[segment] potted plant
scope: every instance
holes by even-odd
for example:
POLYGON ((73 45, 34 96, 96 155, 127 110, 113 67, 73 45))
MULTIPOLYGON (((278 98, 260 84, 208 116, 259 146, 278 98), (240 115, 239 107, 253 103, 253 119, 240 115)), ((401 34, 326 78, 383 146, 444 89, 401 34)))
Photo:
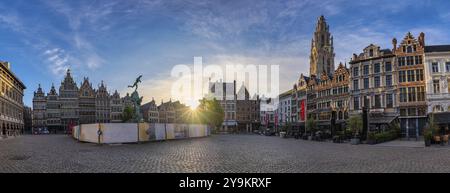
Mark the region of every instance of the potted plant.
POLYGON ((306 131, 310 133, 309 137, 308 135, 308 140, 312 140, 313 139, 313 135, 317 128, 317 126, 316 121, 312 118, 308 118, 306 122, 306 131))
POLYGON ((430 136, 430 145, 432 140, 434 143, 439 144, 441 140, 441 137, 439 135, 440 130, 439 126, 435 122, 433 114, 431 114, 429 118, 429 126, 427 128, 427 132, 430 136))
POLYGON ((351 117, 350 117, 347 124, 348 128, 352 133, 351 143, 352 145, 356 145, 360 143, 359 132, 363 125, 362 118, 361 116, 356 115, 351 117))
POLYGON ((367 143, 372 145, 377 143, 376 134, 373 132, 369 132, 371 133, 368 133, 367 143))
POLYGON ((333 136, 333 140, 332 138, 333 142, 334 143, 340 143, 340 136, 338 135, 333 136))
POLYGON ((431 145, 431 141, 433 136, 431 130, 432 129, 426 128, 425 129, 424 134, 424 138, 425 146, 428 147, 431 145))

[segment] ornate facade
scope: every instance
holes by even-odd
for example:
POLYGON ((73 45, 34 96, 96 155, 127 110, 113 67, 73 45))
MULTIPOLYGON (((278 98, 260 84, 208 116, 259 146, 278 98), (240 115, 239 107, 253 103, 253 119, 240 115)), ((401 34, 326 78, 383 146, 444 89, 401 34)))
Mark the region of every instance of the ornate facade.
POLYGON ((123 107, 123 101, 120 97, 120 94, 119 94, 116 89, 114 93, 111 97, 110 103, 111 111, 111 122, 114 123, 122 122, 122 117, 123 107))
POLYGON ((420 34, 418 39, 414 38, 412 34, 408 32, 407 34, 398 46, 395 38, 393 39, 394 51, 398 65, 398 93, 399 97, 398 100, 399 104, 400 120, 402 136, 407 137, 417 138, 422 134, 422 130, 427 122, 427 105, 425 96, 425 87, 424 66, 423 59, 425 48, 425 37, 424 32, 420 34))
MULTIPOLYGON (((47 95, 46 100, 46 107, 45 122, 45 126, 50 130, 57 131, 55 130, 61 129, 61 104, 59 98, 59 96, 53 84, 50 91, 47 95)), ((38 127, 33 127, 36 128, 38 127)))
POLYGON ((90 83, 88 78, 84 78, 84 80, 81 85, 80 87, 79 96, 79 108, 80 124, 84 124, 95 123, 96 121, 96 93, 92 86, 92 84, 90 83))
POLYGON ((46 101, 45 94, 42 89, 40 83, 38 89, 35 93, 34 91, 33 104, 33 128, 41 128, 45 127, 45 117, 47 103, 46 101))
POLYGON ((426 90, 427 104, 427 112, 429 113, 450 112, 450 87, 448 86, 450 81, 450 45, 440 45, 436 46, 425 46, 425 55, 424 59, 425 63, 426 90))
MULTIPOLYGON (((319 125, 326 130, 328 128, 332 129, 331 125, 335 126, 336 124, 340 127, 345 123, 345 119, 348 117, 349 105, 349 90, 348 85, 350 77, 349 76, 349 71, 341 62, 334 73, 334 74, 330 76, 325 72, 322 73, 319 83, 316 86, 315 92, 317 93, 316 104, 316 111, 312 113, 314 113, 313 117, 315 117, 319 125)), ((343 128, 336 128, 341 129, 343 128)))
POLYGON ((351 94, 350 110, 353 115, 362 114, 362 108, 365 107, 369 109, 369 121, 371 130, 383 129, 398 117, 398 113, 397 109, 398 105, 397 98, 397 67, 394 53, 389 49, 380 49, 380 47, 376 45, 371 44, 362 50, 364 51, 358 55, 354 54, 350 62, 351 77, 349 83, 351 94))
POLYGON ((23 110, 24 109, 23 100, 25 85, 21 81, 11 70, 10 63, 0 61, 0 68, 1 72, 0 77, 1 81, 0 102, 1 107, 0 114, 0 136, 3 138, 19 135, 23 129, 24 125, 23 110))
POLYGON ((111 109, 110 104, 110 95, 108 92, 106 87, 102 81, 96 93, 95 101, 96 115, 96 122, 99 123, 109 123, 111 119, 110 116, 111 109))
POLYGON ((61 125, 64 130, 68 130, 67 129, 70 123, 75 125, 79 124, 79 89, 77 85, 73 79, 71 75, 70 69, 68 69, 64 79, 59 89, 60 115, 61 113, 61 125))
POLYGON ((301 128, 305 127, 305 122, 307 118, 307 91, 309 79, 310 78, 301 74, 297 84, 295 84, 293 88, 293 92, 291 109, 291 115, 293 123, 301 128))
POLYGON ((123 106, 125 103, 125 98, 121 99, 117 90, 112 97, 107 91, 107 89, 103 82, 99 85, 97 90, 93 88, 92 84, 88 78, 84 78, 79 88, 73 79, 70 70, 68 69, 59 89, 59 94, 56 90, 53 84, 50 91, 46 96, 40 86, 34 94, 33 103, 33 114, 34 112, 33 128, 48 128, 51 132, 64 131, 71 125, 97 123, 122 122, 121 117, 123 110, 123 106))

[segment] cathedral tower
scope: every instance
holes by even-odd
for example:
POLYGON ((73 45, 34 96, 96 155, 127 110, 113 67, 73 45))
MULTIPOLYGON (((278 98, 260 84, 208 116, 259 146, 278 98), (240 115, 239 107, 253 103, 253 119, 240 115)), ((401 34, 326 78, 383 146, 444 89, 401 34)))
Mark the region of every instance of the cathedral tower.
POLYGON ((319 76, 324 71, 329 75, 333 74, 334 70, 334 57, 335 57, 333 45, 333 38, 329 32, 329 28, 323 15, 318 19, 317 24, 311 44, 310 67, 310 75, 319 76))

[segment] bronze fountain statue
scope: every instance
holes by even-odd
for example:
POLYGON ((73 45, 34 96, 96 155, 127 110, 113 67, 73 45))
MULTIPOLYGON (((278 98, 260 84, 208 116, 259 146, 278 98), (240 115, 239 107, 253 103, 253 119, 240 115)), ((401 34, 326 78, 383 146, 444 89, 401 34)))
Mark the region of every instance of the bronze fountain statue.
POLYGON ((134 92, 131 95, 131 101, 133 102, 134 110, 134 114, 133 118, 134 122, 138 122, 136 123, 142 122, 143 117, 141 113, 140 108, 143 98, 144 97, 140 97, 138 91, 137 93, 138 85, 138 84, 142 82, 141 80, 142 76, 141 74, 135 81, 133 85, 130 85, 127 87, 131 88, 135 88, 134 92))

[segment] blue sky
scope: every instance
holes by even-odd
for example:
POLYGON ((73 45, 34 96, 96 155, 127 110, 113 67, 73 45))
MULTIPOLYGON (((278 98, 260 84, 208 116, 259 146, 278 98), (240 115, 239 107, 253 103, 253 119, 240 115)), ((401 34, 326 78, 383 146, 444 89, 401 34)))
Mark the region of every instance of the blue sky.
POLYGON ((66 69, 71 68, 78 83, 87 75, 95 86, 103 79, 111 91, 117 89, 123 94, 128 91, 126 87, 139 73, 144 75, 142 89, 146 102, 153 97, 158 101, 162 99, 168 100, 170 93, 168 89, 173 80, 169 78, 172 67, 178 64, 193 64, 193 56, 202 56, 205 64, 279 64, 281 73, 280 88, 284 90, 291 88, 301 72, 308 75, 310 43, 317 19, 321 14, 325 15, 335 42, 336 63, 348 61, 353 53, 359 53, 366 46, 373 43, 390 49, 393 36, 400 40, 410 30, 416 37, 422 30, 426 35, 426 44, 450 44, 450 0, 387 1, 301 0, 292 1, 234 0, 225 1, 211 0, 164 1, 130 0, 2 0, 0 4, 0 60, 10 62, 13 70, 27 86, 24 101, 25 105, 31 105, 32 94, 40 83, 47 93, 53 82, 58 88, 66 69))

